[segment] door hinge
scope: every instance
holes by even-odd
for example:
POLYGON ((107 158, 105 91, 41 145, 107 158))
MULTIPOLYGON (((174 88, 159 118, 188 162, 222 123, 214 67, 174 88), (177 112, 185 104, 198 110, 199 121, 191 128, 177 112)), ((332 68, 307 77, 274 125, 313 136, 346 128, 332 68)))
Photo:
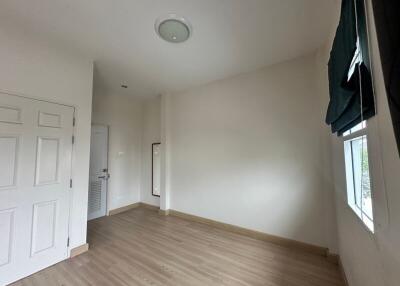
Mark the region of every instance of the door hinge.
POLYGON ((72 136, 72 143, 73 145, 75 141, 75 137, 73 136, 72 136))
POLYGON ((76 122, 76 120, 74 116, 73 118, 73 126, 75 126, 76 122))
POLYGON ((68 236, 67 241, 67 247, 71 246, 70 245, 70 238, 68 236))
POLYGON ((72 188, 72 183, 73 185, 72 179, 70 179, 70 188, 72 188))

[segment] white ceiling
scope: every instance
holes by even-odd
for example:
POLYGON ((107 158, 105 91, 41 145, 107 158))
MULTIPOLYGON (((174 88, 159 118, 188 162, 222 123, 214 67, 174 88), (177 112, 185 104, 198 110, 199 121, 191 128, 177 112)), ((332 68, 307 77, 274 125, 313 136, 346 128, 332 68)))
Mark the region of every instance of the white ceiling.
POLYGON ((95 60, 95 80, 97 84, 113 92, 126 93, 138 96, 151 96, 167 91, 177 91, 253 70, 311 52, 322 45, 327 38, 333 20, 331 11, 335 7, 334 0, 0 0, 0 24, 4 27, 11 25, 48 38, 95 60), (184 44, 172 44, 159 39, 154 30, 155 18, 172 12, 185 16, 193 25, 193 36, 184 44), (125 90, 120 87, 123 82, 130 87, 125 90))

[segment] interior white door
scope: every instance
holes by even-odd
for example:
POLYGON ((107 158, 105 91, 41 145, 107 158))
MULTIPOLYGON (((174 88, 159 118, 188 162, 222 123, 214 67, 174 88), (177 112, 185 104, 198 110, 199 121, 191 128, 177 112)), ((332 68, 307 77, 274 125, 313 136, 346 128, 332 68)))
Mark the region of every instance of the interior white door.
POLYGON ((73 119, 74 109, 71 107, 0 93, 0 285, 8 284, 58 262, 68 257, 68 248, 67 244, 68 236, 70 187, 73 126, 73 119))
POLYGON ((92 125, 91 138, 90 165, 90 180, 88 204, 88 220, 98 218, 106 215, 107 193, 107 184, 109 176, 108 169, 108 126, 92 125))

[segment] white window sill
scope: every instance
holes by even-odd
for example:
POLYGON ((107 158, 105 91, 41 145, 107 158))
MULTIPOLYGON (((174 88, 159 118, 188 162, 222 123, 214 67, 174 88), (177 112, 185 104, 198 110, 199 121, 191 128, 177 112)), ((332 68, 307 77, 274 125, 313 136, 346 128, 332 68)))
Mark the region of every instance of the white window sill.
POLYGON ((366 225, 362 219, 361 212, 357 206, 353 205, 354 206, 350 205, 345 199, 345 203, 347 207, 350 211, 356 218, 357 223, 361 225, 364 230, 368 233, 371 238, 375 238, 375 235, 376 227, 373 221, 374 229, 375 230, 372 230, 366 225))

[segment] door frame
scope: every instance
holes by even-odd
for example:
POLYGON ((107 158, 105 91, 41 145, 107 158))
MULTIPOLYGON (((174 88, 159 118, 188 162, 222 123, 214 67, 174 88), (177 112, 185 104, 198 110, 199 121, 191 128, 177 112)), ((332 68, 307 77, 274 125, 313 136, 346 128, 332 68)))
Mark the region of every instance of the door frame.
MULTIPOLYGON (((107 148, 106 152, 107 162, 107 173, 109 173, 109 154, 110 130, 110 126, 105 124, 101 124, 93 122, 92 121, 91 128, 91 133, 92 131, 92 127, 95 126, 105 127, 107 130, 107 148)), ((109 182, 108 184, 109 180, 108 178, 106 181, 106 202, 105 204, 106 212, 105 216, 109 216, 109 211, 110 213, 109 206, 109 182)), ((89 178, 90 176, 90 169, 89 171, 89 178)))
MULTIPOLYGON (((65 103, 58 102, 49 100, 45 98, 39 97, 33 97, 25 94, 3 89, 0 88, 0 92, 12 96, 14 96, 31 100, 39 101, 54 104, 65 106, 73 108, 73 122, 72 135, 75 139, 76 129, 76 118, 77 110, 80 110, 77 106, 65 103)), ((73 196, 74 192, 74 184, 69 188, 68 195, 68 233, 67 254, 67 258, 71 258, 71 250, 72 248, 70 243, 71 233, 71 223, 72 201, 73 196)), ((72 145, 71 156, 71 164, 70 179, 74 182, 74 165, 76 158, 75 145, 74 141, 72 145)))

